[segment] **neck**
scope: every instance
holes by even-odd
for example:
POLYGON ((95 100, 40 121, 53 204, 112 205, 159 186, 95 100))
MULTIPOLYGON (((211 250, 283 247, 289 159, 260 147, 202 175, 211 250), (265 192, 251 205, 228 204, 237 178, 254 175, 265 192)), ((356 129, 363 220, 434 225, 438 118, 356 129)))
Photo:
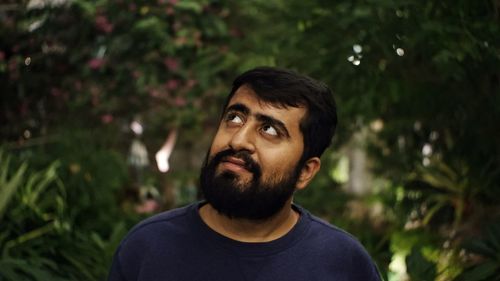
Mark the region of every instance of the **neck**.
POLYGON ((208 202, 200 208, 199 213, 203 221, 213 230, 224 236, 240 242, 268 242, 280 238, 289 232, 297 222, 300 215, 291 208, 291 198, 278 213, 267 219, 258 221, 254 220, 230 218, 217 212, 208 202))

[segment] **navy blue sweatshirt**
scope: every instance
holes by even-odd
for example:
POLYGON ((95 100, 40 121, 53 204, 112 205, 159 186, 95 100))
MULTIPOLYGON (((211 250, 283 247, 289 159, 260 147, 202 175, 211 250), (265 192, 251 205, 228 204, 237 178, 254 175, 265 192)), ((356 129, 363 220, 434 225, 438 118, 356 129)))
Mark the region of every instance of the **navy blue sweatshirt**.
POLYGON ((304 209, 294 205, 294 209, 300 213, 299 220, 290 232, 278 239, 263 243, 246 243, 233 240, 219 234, 208 227, 199 216, 198 210, 202 203, 196 203, 185 207, 161 213, 142 222, 132 229, 117 249, 109 275, 109 281, 150 281, 154 280, 171 281, 223 281, 242 280, 246 281, 345 280, 376 281, 381 280, 372 260, 357 240, 347 233, 312 215, 304 209))

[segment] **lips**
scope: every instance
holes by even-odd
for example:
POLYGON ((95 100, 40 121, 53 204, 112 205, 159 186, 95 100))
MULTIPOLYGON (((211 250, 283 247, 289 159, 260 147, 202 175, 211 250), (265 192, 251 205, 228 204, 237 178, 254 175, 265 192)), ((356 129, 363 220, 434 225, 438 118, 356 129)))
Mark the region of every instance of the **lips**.
POLYGON ((244 160, 234 157, 230 156, 228 157, 226 157, 221 161, 223 165, 230 169, 234 169, 238 170, 243 169, 247 171, 249 171, 248 166, 244 160))
POLYGON ((242 159, 241 159, 234 157, 227 157, 222 161, 225 162, 229 162, 237 165, 244 166, 246 165, 245 161, 242 159))

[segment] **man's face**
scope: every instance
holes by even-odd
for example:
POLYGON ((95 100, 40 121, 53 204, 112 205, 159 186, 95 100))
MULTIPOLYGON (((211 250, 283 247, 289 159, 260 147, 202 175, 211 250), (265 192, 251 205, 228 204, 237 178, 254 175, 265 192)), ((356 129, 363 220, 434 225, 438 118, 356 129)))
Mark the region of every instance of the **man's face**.
POLYGON ((204 164, 200 178, 201 187, 207 201, 219 212, 230 217, 252 219, 265 219, 277 213, 291 197, 296 187, 297 180, 300 174, 301 168, 298 164, 303 152, 303 137, 299 125, 306 112, 306 108, 300 107, 281 108, 261 101, 250 87, 242 86, 235 93, 228 104, 204 164))

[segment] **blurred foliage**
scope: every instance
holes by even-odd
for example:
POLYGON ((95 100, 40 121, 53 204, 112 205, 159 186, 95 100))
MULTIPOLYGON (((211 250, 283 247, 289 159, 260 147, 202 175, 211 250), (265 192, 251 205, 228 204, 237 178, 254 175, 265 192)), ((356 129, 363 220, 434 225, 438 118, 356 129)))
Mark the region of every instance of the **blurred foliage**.
POLYGON ((178 127, 181 134, 172 159, 178 169, 159 177, 155 168, 146 173, 145 184, 160 186, 167 182, 190 187, 179 192, 183 204, 193 197, 196 170, 193 165, 204 156, 197 146, 207 146, 217 122, 219 108, 235 75, 256 65, 272 65, 295 69, 325 82, 333 88, 338 105, 339 123, 334 148, 327 151, 322 160, 322 169, 310 187, 297 195, 298 203, 357 236, 375 259, 385 277, 397 281, 402 271, 411 280, 498 280, 498 229, 500 184, 500 103, 499 86, 500 4, 496 1, 381 0, 377 1, 263 0, 241 1, 188 0, 44 1, 2 1, 0 13, 0 125, 3 149, 0 158, 0 250, 0 276, 6 280, 100 280, 104 278, 115 247, 127 229, 142 217, 131 211, 128 191, 133 180, 125 161, 132 135, 128 127, 132 120, 139 120, 144 126, 143 142, 151 151, 160 148, 167 132, 178 127), (353 135, 363 132, 363 139, 356 145, 369 153, 369 167, 373 174, 367 196, 346 192, 339 165, 345 157, 344 147, 352 146, 353 135))
MULTIPOLYGON (((388 268, 388 257, 406 256, 406 271, 410 280, 449 280, 457 277, 470 258, 460 242, 476 235, 481 225, 490 223, 500 216, 498 205, 500 176, 500 131, 497 124, 500 119, 500 76, 498 69, 500 58, 500 7, 497 1, 291 1, 257 1, 248 2, 231 17, 241 38, 235 44, 240 56, 248 58, 241 66, 241 70, 262 63, 297 69, 325 82, 334 89, 339 107, 339 128, 335 142, 338 147, 351 143, 353 133, 369 130, 363 146, 369 151, 374 178, 371 189, 378 194, 364 198, 333 197, 341 185, 335 182, 325 183, 326 173, 320 176, 302 200, 311 209, 323 214, 336 224, 344 226, 359 237, 373 255, 384 273, 388 268), (365 206, 384 206, 381 215, 383 223, 368 216, 360 219, 345 214, 352 202, 363 201, 365 206), (370 240, 381 241, 380 247, 370 247, 370 240), (364 234, 368 229, 371 235, 364 234)), ((480 274, 483 268, 477 265, 471 274, 480 274)), ((386 273, 390 280, 402 278, 386 273)), ((335 163, 325 168, 334 169, 335 163)), ((498 266, 498 261, 488 261, 498 266)), ((484 280, 491 280, 484 273, 484 280)), ((493 268, 487 263, 484 268, 493 268)))
MULTIPOLYGON (((114 250, 127 230, 145 216, 135 214, 136 190, 130 188, 136 179, 130 177, 126 155, 132 134, 128 127, 133 119, 144 124, 143 141, 155 149, 161 146, 167 132, 182 127, 183 133, 198 132, 213 123, 205 117, 217 114, 220 93, 226 91, 227 72, 231 73, 225 57, 229 35, 224 19, 227 12, 223 4, 207 1, 76 1, 3 1, 0 6, 0 121, 3 152, 1 161, 0 212, 2 219, 0 234, 0 280, 105 280, 114 250)), ((149 175, 146 179, 157 185, 160 180, 149 175)))
MULTIPOLYGON (((82 201, 70 198, 76 190, 70 190, 61 180, 61 161, 53 162, 46 169, 36 170, 28 167, 27 162, 15 163, 12 156, 2 151, 0 158, 0 166, 2 173, 0 185, 0 198, 7 198, 0 207, 5 213, 1 220, 2 230, 0 234, 0 246, 2 250, 0 258, 0 275, 3 280, 96 280, 102 278, 107 272, 109 262, 115 249, 122 237, 126 232, 126 223, 123 219, 103 227, 97 217, 86 217, 87 224, 82 224, 74 215, 87 216, 86 206, 81 205, 82 201), (11 197, 7 196, 12 188, 17 192, 11 197)), ((99 211, 109 210, 108 216, 120 217, 107 206, 101 207, 99 211)), ((102 194, 106 195, 109 191, 102 192, 88 193, 94 196, 102 194)))
MULTIPOLYGON (((30 130, 32 136, 49 135, 55 131, 71 126, 91 128, 104 125, 120 127, 139 115, 151 127, 165 132, 173 127, 193 128, 200 125, 213 104, 208 101, 221 91, 218 81, 227 69, 224 57, 227 47, 225 42, 229 37, 226 26, 223 21, 224 13, 222 5, 205 1, 82 1, 28 1, 24 4, 4 5, 3 20, 0 32, 1 39, 0 78, 2 86, 2 124, 3 136, 10 140, 16 140, 24 130, 30 130), (63 118, 69 114, 74 114, 80 118, 63 118)), ((149 134, 159 134, 158 130, 152 130, 149 134)))
POLYGON ((464 243, 464 248, 468 250, 469 255, 471 255, 473 260, 463 273, 458 280, 462 281, 493 280, 500 280, 500 258, 499 254, 500 250, 500 222, 489 224, 484 232, 484 237, 477 239, 470 239, 464 243))

